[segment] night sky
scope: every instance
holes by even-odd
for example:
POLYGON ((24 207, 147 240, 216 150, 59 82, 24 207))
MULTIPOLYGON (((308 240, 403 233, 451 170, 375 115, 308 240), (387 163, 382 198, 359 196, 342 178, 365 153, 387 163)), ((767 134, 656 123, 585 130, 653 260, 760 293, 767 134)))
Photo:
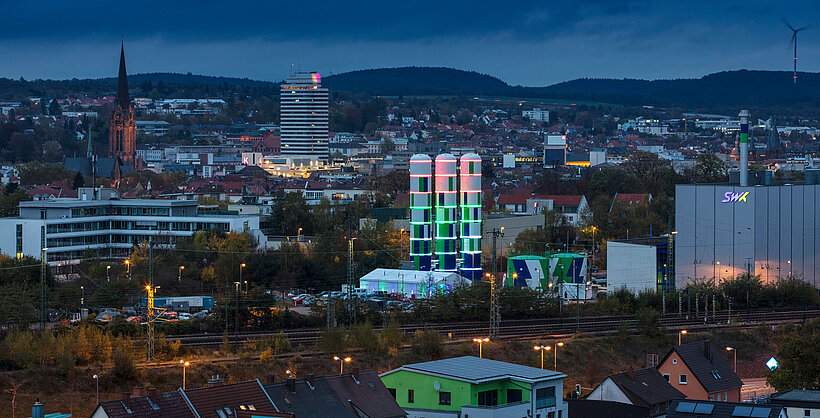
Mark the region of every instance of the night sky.
MULTIPOLYGON (((820 19, 820 6, 814 1, 702 1, 698 0, 666 1, 433 1, 427 0, 368 2, 340 1, 147 1, 0 1, 0 57, 0 76, 14 78, 90 78, 116 75, 120 40, 124 36, 129 73, 152 72, 191 72, 195 74, 234 76, 276 81, 283 79, 291 68, 328 74, 360 69, 402 66, 445 66, 491 74, 513 85, 542 86, 581 77, 642 78, 650 79, 696 77, 723 70, 744 69, 791 70, 790 30, 780 21, 785 18, 798 28, 820 19)), ((800 70, 820 72, 820 25, 799 34, 800 70)))

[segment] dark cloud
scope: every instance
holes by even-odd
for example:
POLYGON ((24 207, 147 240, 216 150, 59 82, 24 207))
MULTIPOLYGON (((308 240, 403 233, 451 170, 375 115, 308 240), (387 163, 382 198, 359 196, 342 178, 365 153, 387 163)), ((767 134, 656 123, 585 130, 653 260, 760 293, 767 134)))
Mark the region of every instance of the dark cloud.
MULTIPOLYGON (((292 63, 326 72, 404 65, 441 65, 490 73, 514 84, 542 85, 578 77, 624 77, 669 78, 699 76, 709 72, 739 68, 786 69, 790 66, 788 44, 790 35, 779 19, 784 16, 799 26, 812 22, 807 17, 817 8, 813 2, 774 3, 768 0, 726 1, 689 0, 579 1, 449 1, 433 0, 364 2, 346 1, 162 1, 124 2, 0 1, 4 25, 0 33, 0 76, 65 78, 110 75, 111 60, 115 65, 120 35, 125 37, 131 72, 169 71, 252 77, 273 80, 280 80, 292 63)), ((820 41, 820 28, 801 33, 801 69, 816 71, 820 62, 816 41, 820 41)))

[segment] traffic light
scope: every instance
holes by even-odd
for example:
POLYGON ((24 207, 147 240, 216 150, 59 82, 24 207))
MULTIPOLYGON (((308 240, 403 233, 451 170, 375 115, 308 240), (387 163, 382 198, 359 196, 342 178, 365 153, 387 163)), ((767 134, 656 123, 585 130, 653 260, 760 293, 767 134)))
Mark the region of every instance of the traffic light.
POLYGON ((576 398, 580 398, 581 394, 581 388, 580 384, 576 384, 575 387, 575 396, 576 398))

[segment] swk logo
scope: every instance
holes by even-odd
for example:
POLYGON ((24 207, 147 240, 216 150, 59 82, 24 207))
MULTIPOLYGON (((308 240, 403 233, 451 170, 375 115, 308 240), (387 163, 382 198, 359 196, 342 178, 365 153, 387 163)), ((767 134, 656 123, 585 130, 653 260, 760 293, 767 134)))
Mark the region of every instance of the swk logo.
POLYGON ((729 192, 724 193, 724 199, 720 203, 741 202, 747 202, 746 198, 749 194, 749 192, 739 193, 729 192))

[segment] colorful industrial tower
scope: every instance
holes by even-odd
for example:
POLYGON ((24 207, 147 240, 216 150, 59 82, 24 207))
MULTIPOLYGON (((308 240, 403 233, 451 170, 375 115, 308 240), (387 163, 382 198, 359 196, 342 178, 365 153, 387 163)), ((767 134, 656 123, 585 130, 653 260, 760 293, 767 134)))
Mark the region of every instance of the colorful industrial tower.
POLYGON ((410 161, 410 221, 411 229, 410 238, 411 248, 410 253, 416 270, 425 271, 431 270, 432 248, 432 189, 432 159, 428 156, 423 154, 413 155, 410 161))
POLYGON ((461 257, 462 261, 461 274, 466 278, 472 280, 478 280, 482 278, 481 255, 481 159, 478 154, 464 154, 460 160, 460 190, 461 194, 460 205, 460 216, 461 257))
POLYGON ((739 113, 740 121, 739 146, 740 160, 740 186, 744 187, 748 186, 748 167, 749 151, 748 147, 749 125, 748 121, 750 114, 747 110, 743 110, 739 113))
POLYGON ((457 244, 456 226, 457 218, 457 158, 451 154, 440 154, 435 160, 435 243, 435 252, 438 262, 437 271, 456 272, 457 244))

